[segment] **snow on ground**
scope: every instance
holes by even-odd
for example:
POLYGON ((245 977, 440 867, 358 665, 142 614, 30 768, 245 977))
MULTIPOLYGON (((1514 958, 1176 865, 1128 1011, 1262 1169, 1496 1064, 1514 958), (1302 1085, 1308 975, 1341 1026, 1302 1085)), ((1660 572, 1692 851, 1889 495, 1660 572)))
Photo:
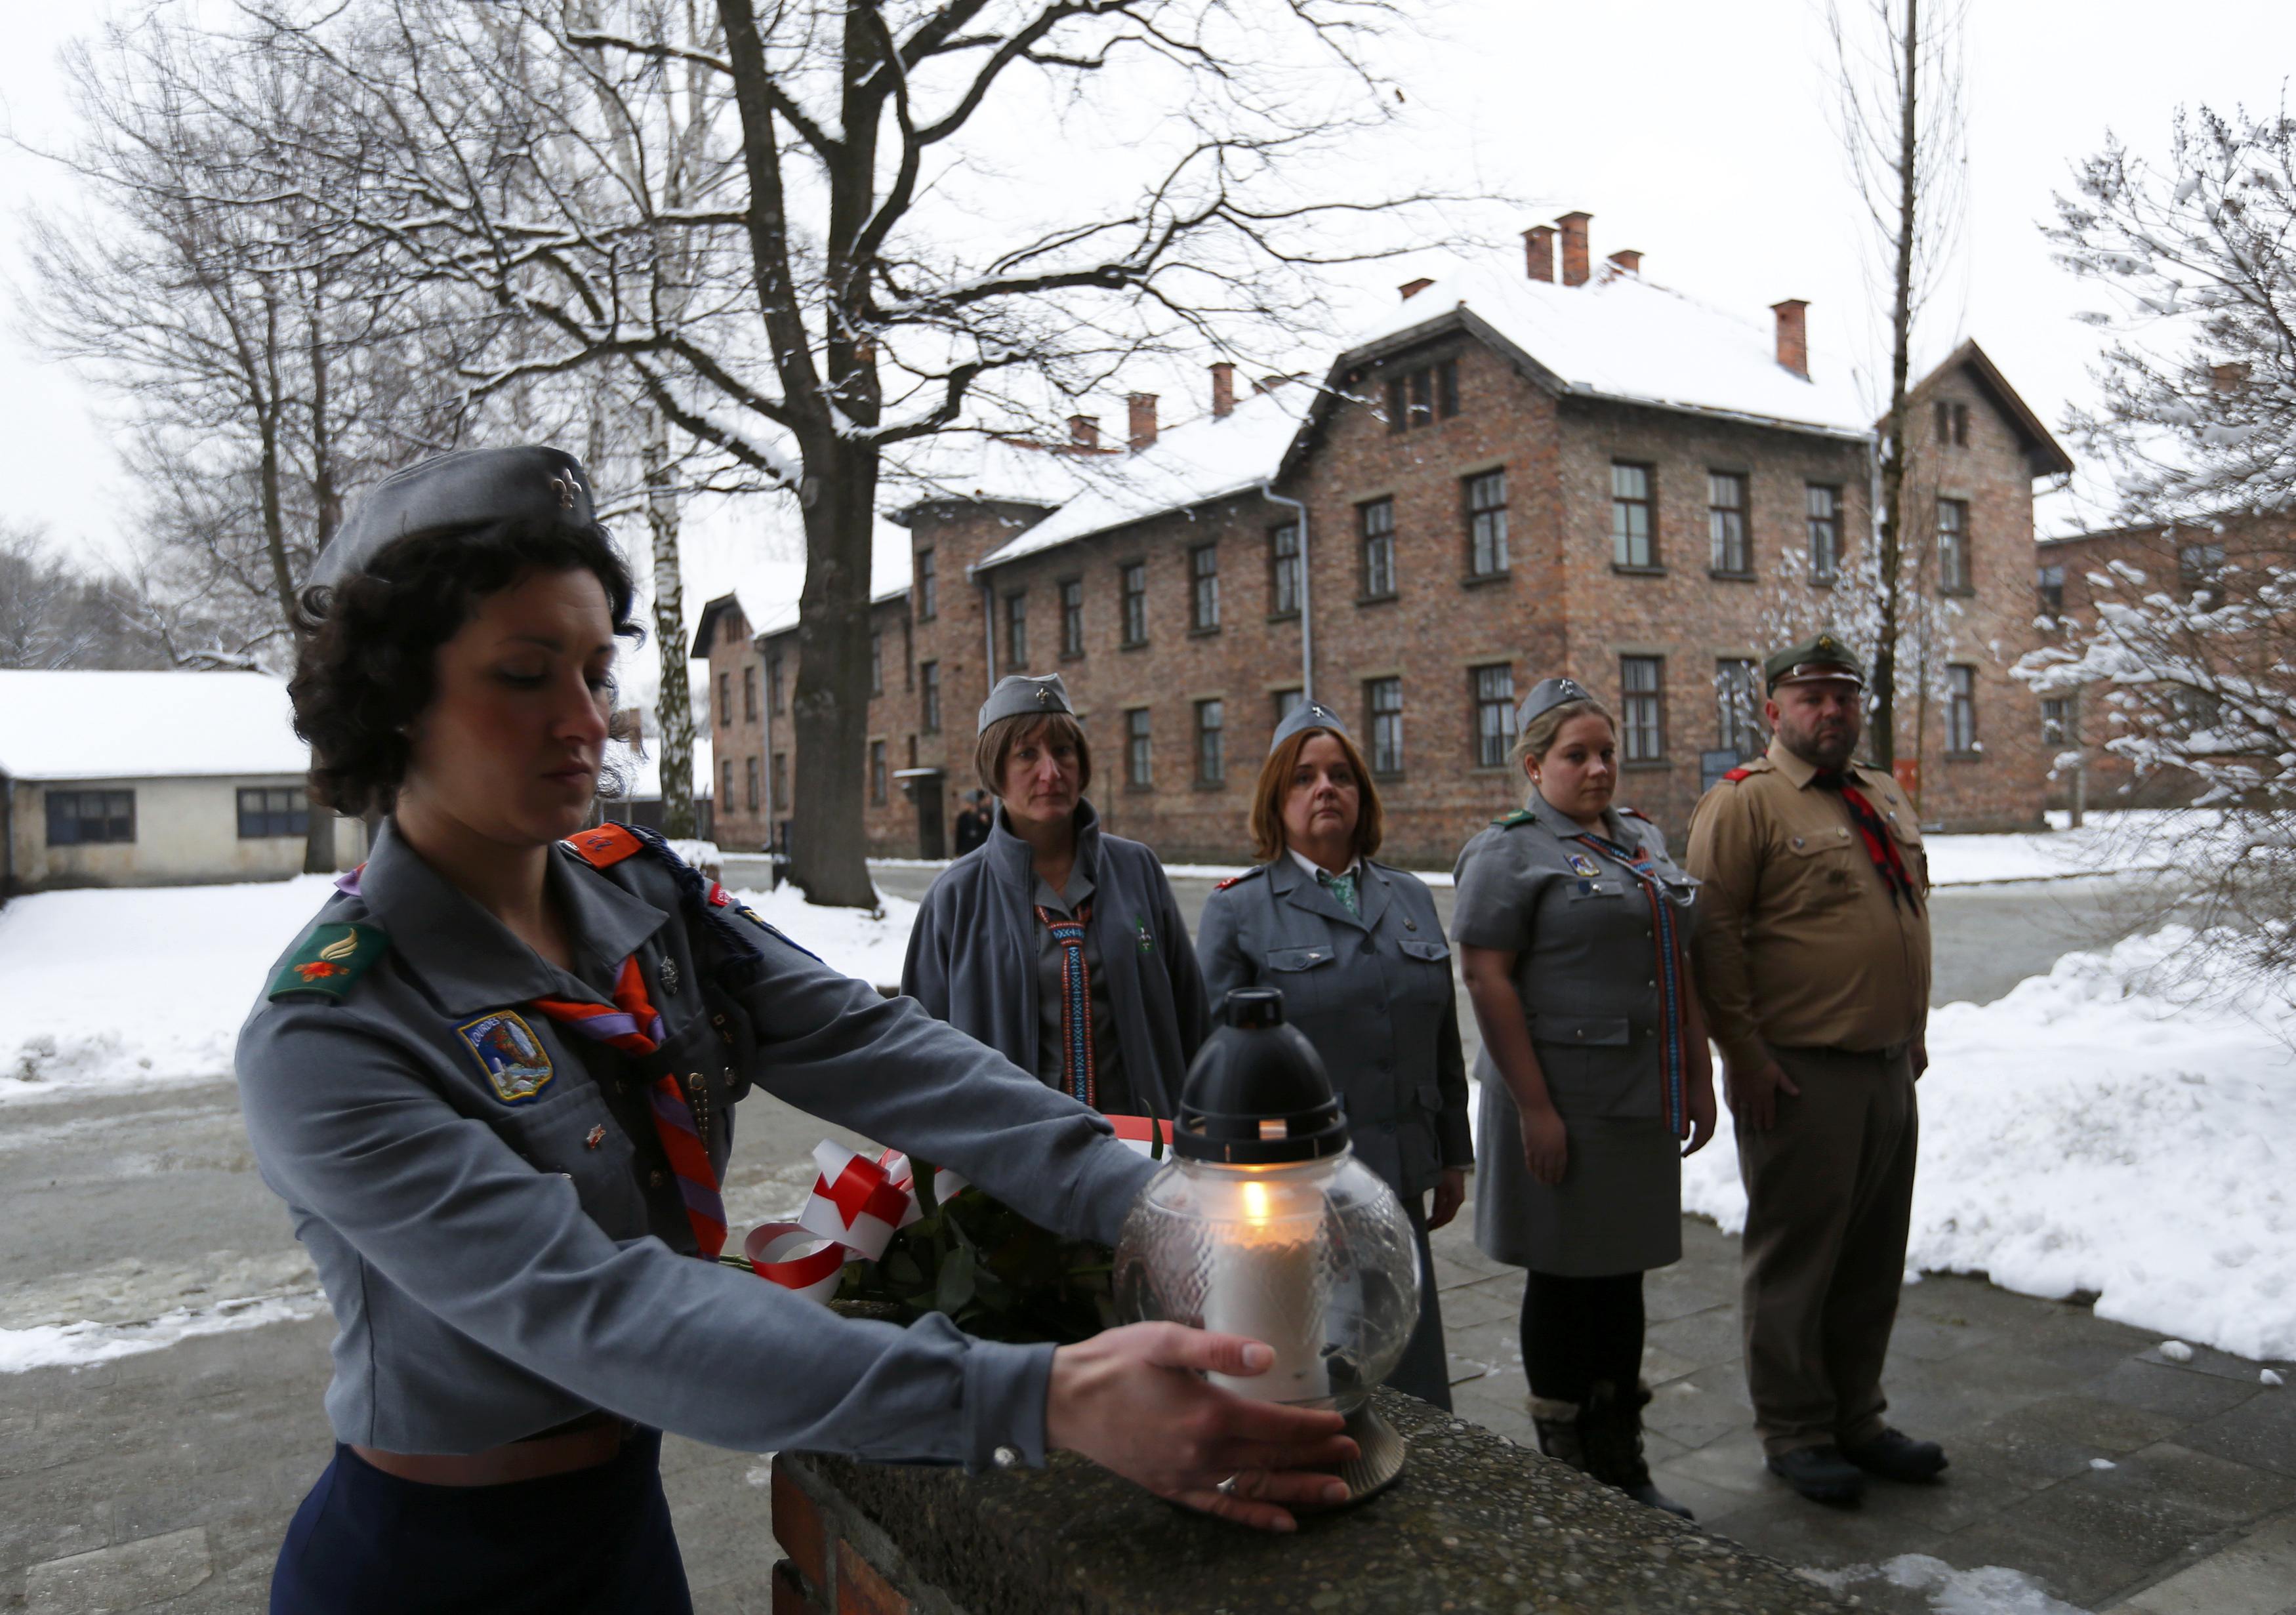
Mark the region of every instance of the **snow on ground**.
POLYGON ((11 1326, 0 1329, 0 1374, 50 1366, 82 1365, 167 1347, 183 1339, 310 1317, 325 1305, 315 1272, 300 1247, 255 1258, 234 1251, 215 1251, 197 1263, 169 1267, 131 1257, 99 1267, 32 1283, 0 1285, 0 1314, 11 1326))
MULTIPOLYGON (((2170 927, 2099 953, 2071 954, 1988 1006, 1956 1004, 1932 1012, 1928 1037, 1932 1065, 1921 1085, 1922 1135, 1908 1267, 1982 1274, 2009 1290, 2048 1298, 2094 1291, 2099 1316, 2259 1359, 2296 1358, 2296 1146, 2285 1130, 2286 1095, 2296 1087, 2296 1012, 2262 991, 2235 1004, 2196 1009, 2160 996, 2147 977, 2193 940, 2184 928, 2170 927)), ((1734 1234, 1744 1225, 1744 1201, 1727 1119, 1711 1145, 1685 1164, 1684 1204, 1734 1234)))
POLYGON ((176 1308, 147 1321, 123 1324, 106 1324, 85 1321, 20 1329, 0 1329, 0 1373, 20 1373, 42 1367, 80 1366, 163 1349, 188 1338, 309 1318, 325 1305, 323 1296, 316 1292, 291 1298, 250 1298, 226 1301, 203 1308, 176 1308))
POLYGON ((796 888, 785 885, 772 892, 750 890, 735 894, 776 930, 841 971, 877 985, 898 983, 909 939, 920 906, 914 900, 880 893, 881 910, 875 914, 856 909, 819 906, 808 903, 796 888))
POLYGON ((1837 1593, 1853 1593, 1857 1586, 1877 1581, 1925 1594, 1934 1615, 2084 1615, 2077 1607, 2051 1597, 2035 1579, 2015 1570, 1993 1565, 1963 1571, 1929 1554, 1905 1554, 1875 1566, 1856 1565, 1834 1570, 1802 1570, 1800 1574, 1837 1593))

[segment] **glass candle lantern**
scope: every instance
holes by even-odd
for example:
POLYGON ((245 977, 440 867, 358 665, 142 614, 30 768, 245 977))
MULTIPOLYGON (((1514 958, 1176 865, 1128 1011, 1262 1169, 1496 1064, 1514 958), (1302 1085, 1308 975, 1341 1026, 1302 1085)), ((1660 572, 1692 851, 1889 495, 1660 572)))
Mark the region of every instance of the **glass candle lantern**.
POLYGON ((1311 1044, 1283 1021, 1282 995, 1259 988, 1229 994, 1225 1025, 1207 1041, 1190 1071, 1173 1134, 1173 1159, 1144 1188, 1128 1216, 1117 1254, 1117 1304, 1128 1320, 1166 1319, 1266 1342, 1275 1359, 1261 1375, 1210 1377, 1224 1388, 1250 1398, 1338 1408, 1362 1453, 1341 1472, 1356 1499, 1370 1495, 1400 1473, 1403 1441, 1368 1404, 1369 1390, 1395 1368, 1417 1323, 1421 1277, 1411 1222, 1390 1188, 1353 1157, 1328 1078, 1311 1044))

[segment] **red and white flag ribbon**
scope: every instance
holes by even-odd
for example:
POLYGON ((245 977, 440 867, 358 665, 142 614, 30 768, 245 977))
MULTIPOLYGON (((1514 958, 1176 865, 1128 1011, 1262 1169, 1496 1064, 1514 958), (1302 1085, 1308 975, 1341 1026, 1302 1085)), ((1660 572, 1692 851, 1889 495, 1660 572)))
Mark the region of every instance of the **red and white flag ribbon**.
POLYGON ((800 1226, 825 1238, 840 1241, 865 1260, 879 1260, 895 1231, 911 1218, 914 1200, 906 1185, 897 1185, 884 1165, 825 1140, 813 1152, 818 1176, 798 1219, 800 1226))
POLYGON ((1172 1125, 1170 1121, 1134 1116, 1108 1116, 1119 1139, 1136 1152, 1144 1156, 1152 1156, 1152 1139, 1160 1135, 1164 1158, 1169 1159, 1172 1144, 1172 1125))
MULTIPOLYGON (((905 1226, 920 1219, 923 1214, 922 1208, 914 1193, 914 1168, 906 1153, 888 1149, 878 1159, 878 1164, 885 1169, 894 1185, 909 1197, 909 1207, 900 1226, 905 1226)), ((936 1168, 933 1178, 935 1205, 945 1205, 969 1185, 968 1181, 949 1168, 936 1168)))
POLYGON ((758 1275, 792 1291, 803 1299, 827 1304, 838 1287, 849 1252, 840 1241, 817 1237, 811 1231, 793 1223, 766 1223, 752 1229, 744 1240, 743 1253, 758 1275))

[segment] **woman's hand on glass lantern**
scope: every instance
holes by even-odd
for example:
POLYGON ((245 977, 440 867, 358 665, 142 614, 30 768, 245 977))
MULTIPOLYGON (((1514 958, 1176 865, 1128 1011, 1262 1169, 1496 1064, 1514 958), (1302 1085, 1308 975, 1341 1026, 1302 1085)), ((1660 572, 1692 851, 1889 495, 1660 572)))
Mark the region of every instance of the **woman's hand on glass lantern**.
POLYGON ((1268 1368, 1275 1356, 1266 1344, 1166 1323, 1144 1323, 1111 1330, 1055 1351, 1046 1407, 1047 1444, 1076 1452, 1166 1498, 1257 1529, 1287 1532, 1296 1526, 1287 1505, 1335 1506, 1349 1497, 1347 1483, 1323 1471, 1357 1455, 1340 1413, 1248 1400, 1204 1381, 1202 1373, 1250 1376, 1268 1368))

